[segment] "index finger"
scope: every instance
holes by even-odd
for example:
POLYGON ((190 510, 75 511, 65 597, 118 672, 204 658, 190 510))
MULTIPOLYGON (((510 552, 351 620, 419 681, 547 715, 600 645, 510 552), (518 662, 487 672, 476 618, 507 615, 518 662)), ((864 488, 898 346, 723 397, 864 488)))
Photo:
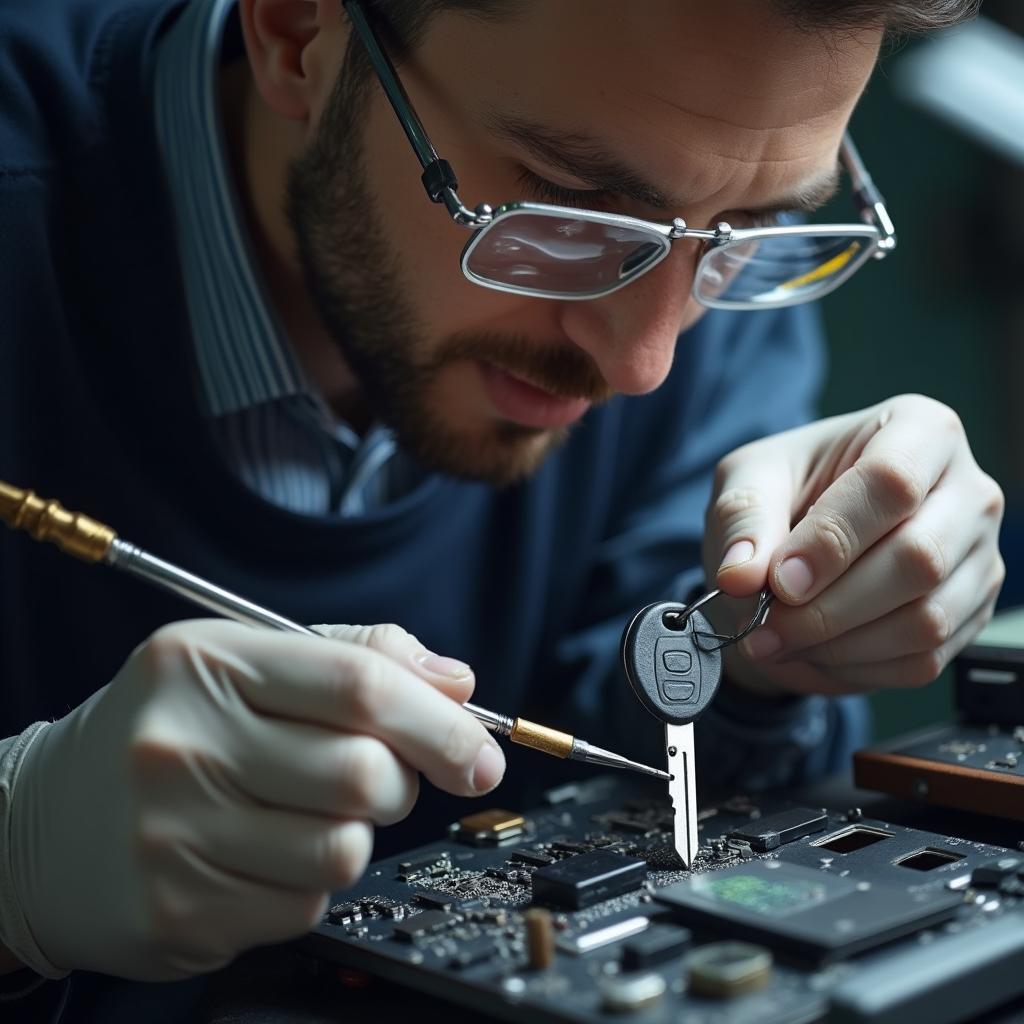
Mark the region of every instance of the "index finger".
MULTIPOLYGON (((475 795, 495 788, 505 768, 500 748, 481 725, 461 705, 385 655, 361 645, 313 636, 278 633, 239 626, 238 640, 229 652, 206 649, 205 658, 220 656, 238 691, 251 708, 267 715, 343 731, 367 733, 383 741, 405 763, 424 774, 435 785, 457 795, 475 795)), ((221 632, 230 624, 216 623, 221 632)))
POLYGON ((828 486, 773 554, 769 574, 773 591, 785 602, 798 605, 812 599, 846 571, 871 546, 916 512, 953 459, 963 434, 956 416, 939 403, 926 399, 894 403, 853 464, 828 486))

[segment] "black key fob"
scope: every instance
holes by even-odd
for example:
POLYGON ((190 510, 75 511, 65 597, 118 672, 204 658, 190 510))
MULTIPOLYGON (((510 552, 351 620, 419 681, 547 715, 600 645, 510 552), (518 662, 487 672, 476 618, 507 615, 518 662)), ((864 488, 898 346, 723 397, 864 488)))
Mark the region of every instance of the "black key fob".
POLYGON ((693 722, 705 709, 717 691, 721 675, 721 653, 711 635, 715 632, 705 616, 698 610, 691 611, 683 624, 680 619, 685 606, 674 602, 660 602, 646 607, 636 614, 623 633, 620 650, 626 676, 641 704, 655 717, 666 724, 683 725, 693 722), (698 634, 708 634, 704 641, 698 634))

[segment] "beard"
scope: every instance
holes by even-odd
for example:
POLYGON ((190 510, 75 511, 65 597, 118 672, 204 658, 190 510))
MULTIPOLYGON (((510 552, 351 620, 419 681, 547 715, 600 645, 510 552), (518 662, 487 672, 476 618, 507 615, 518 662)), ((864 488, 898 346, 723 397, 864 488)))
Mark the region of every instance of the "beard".
POLYGON ((569 428, 540 429, 490 417, 472 427, 459 426, 446 416, 437 381, 446 368, 479 360, 507 370, 556 395, 601 402, 612 394, 590 356, 563 341, 546 345, 514 334, 462 331, 431 343, 404 293, 401 270, 378 217, 366 167, 363 132, 372 80, 355 82, 344 68, 327 104, 312 143, 288 168, 287 215, 295 237, 306 286, 319 316, 360 385, 366 409, 392 429, 400 446, 427 468, 454 476, 503 486, 531 475, 551 450, 567 439, 569 428))

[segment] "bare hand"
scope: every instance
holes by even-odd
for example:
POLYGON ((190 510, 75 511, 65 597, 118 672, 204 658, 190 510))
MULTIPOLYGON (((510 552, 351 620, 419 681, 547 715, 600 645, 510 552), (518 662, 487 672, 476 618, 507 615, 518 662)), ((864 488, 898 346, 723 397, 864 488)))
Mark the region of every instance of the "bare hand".
POLYGON ((950 408, 923 396, 905 394, 866 410, 824 420, 741 447, 720 462, 707 518, 704 556, 707 578, 733 597, 749 596, 768 584, 777 597, 765 626, 755 631, 730 657, 725 671, 735 682, 764 694, 787 692, 841 694, 930 683, 989 620, 1006 571, 996 543, 1005 500, 999 487, 975 462, 959 418, 950 408))

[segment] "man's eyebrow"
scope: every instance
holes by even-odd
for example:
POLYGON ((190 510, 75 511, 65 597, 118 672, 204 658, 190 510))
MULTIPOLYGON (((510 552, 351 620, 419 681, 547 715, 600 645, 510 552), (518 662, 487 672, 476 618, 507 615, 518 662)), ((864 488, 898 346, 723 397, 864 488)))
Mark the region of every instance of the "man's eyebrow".
POLYGON ((748 213, 763 214, 773 214, 789 212, 812 213, 830 201, 838 192, 842 174, 842 165, 837 161, 832 169, 824 175, 805 183, 795 192, 783 198, 755 206, 744 206, 743 211, 748 213))
MULTIPOLYGON (((687 206, 684 198, 670 195, 648 180, 642 174, 608 151, 599 140, 581 133, 569 133, 503 113, 489 112, 483 119, 485 126, 494 134, 514 142, 548 164, 559 168, 595 189, 622 196, 658 209, 678 210, 687 206)), ((828 174, 803 186, 794 194, 757 206, 744 206, 742 211, 752 213, 813 212, 834 196, 839 186, 841 169, 838 163, 828 174)))
POLYGON ((489 113, 484 117, 484 124, 492 133, 518 144, 538 158, 553 166, 557 167, 594 188, 620 195, 657 208, 678 208, 681 204, 644 178, 641 174, 607 151, 598 140, 580 133, 568 133, 505 114, 489 113))

